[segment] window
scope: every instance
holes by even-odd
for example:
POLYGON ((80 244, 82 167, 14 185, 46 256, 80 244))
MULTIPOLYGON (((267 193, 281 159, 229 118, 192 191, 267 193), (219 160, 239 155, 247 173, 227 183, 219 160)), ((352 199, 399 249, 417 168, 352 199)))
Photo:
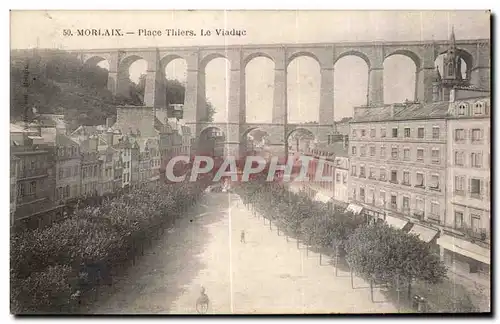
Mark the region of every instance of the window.
POLYGON ((375 169, 371 167, 370 166, 369 172, 369 176, 371 179, 375 179, 375 169))
POLYGON ((361 188, 359 189, 360 193, 360 201, 364 202, 365 200, 365 189, 363 188, 361 188))
POLYGON ((410 149, 408 148, 404 148, 403 152, 404 154, 404 160, 410 160, 410 149))
POLYGON ((482 153, 471 153, 471 166, 475 168, 481 168, 482 166, 482 153))
POLYGON ((28 193, 31 194, 35 194, 36 192, 36 181, 31 181, 29 186, 28 193))
POLYGON ((370 156, 375 156, 376 151, 375 146, 370 146, 370 156))
POLYGON ((475 179, 473 178, 471 179, 470 180, 470 194, 472 198, 481 198, 481 182, 483 182, 479 179, 475 179))
POLYGON ((392 131, 392 136, 393 138, 397 138, 398 136, 398 128, 393 128, 392 131))
POLYGON ((386 181, 386 170, 382 168, 380 170, 380 180, 382 181, 386 181))
POLYGON ((371 204, 375 204, 375 196, 374 189, 369 189, 369 199, 368 203, 371 204))
POLYGON ((455 154, 455 159, 454 164, 458 166, 463 166, 464 164, 464 152, 460 151, 456 151, 455 154))
POLYGON ((479 214, 475 214, 471 213, 471 226, 473 231, 476 232, 480 230, 481 228, 481 217, 479 214))
POLYGON ((418 198, 416 198, 416 210, 421 213, 423 213, 425 210, 425 203, 424 199, 418 198))
POLYGON ((435 139, 439 139, 440 135, 440 130, 439 126, 434 126, 432 132, 432 138, 435 139))
POLYGON ((366 130, 365 129, 361 129, 361 137, 365 137, 366 135, 366 130))
POLYGON ((404 128, 404 136, 405 138, 409 138, 410 136, 410 128, 406 127, 408 128, 404 128))
POLYGON ((463 176, 455 176, 454 183, 455 190, 455 194, 460 195, 464 195, 465 189, 465 177, 463 176))
POLYGON ((419 187, 424 187, 424 174, 422 173, 416 173, 416 185, 414 186, 419 187))
POLYGON ((356 199, 357 195, 356 197, 356 191, 355 187, 352 191, 352 198, 355 199, 356 199))
POLYGON ((431 160, 433 164, 439 164, 440 160, 440 150, 436 148, 433 148, 431 152, 432 153, 431 158, 431 160))
POLYGON ((396 147, 392 147, 391 151, 391 155, 392 159, 397 159, 398 157, 398 148, 396 147))
POLYGON ((424 138, 425 134, 424 129, 423 127, 419 127, 417 130, 417 137, 420 138, 424 138))
POLYGON ((395 195, 391 195, 391 207, 395 209, 397 209, 397 196, 395 195))
POLYGON ((385 193, 384 191, 380 191, 380 203, 382 207, 385 207, 386 201, 385 197, 385 193))
POLYGON ((380 149, 380 156, 381 158, 385 158, 386 156, 386 149, 383 145, 380 149))
POLYGON ((465 115, 467 107, 467 104, 465 103, 461 103, 460 105, 459 103, 458 110, 458 115, 461 116, 465 115))
POLYGON ((464 216, 463 212, 457 211, 455 211, 454 220, 454 225, 456 229, 462 229, 463 225, 463 220, 464 216))
POLYGON ((391 182, 396 183, 397 183, 398 179, 397 178, 397 172, 396 170, 392 170, 391 173, 391 182))
POLYGON ((408 185, 410 185, 410 173, 408 171, 404 171, 403 174, 403 184, 408 185))
POLYGON ((366 147, 363 145, 361 145, 360 150, 360 156, 365 156, 366 154, 366 147))
POLYGON ((347 182, 347 175, 348 174, 344 173, 343 172, 342 177, 343 184, 346 184, 347 182))
POLYGON ((439 190, 439 176, 437 175, 431 175, 430 184, 430 188, 435 190, 439 190))
POLYGON ((424 150, 422 149, 417 149, 417 161, 419 161, 423 162, 424 158, 424 150))
POLYGON ((351 175, 357 176, 356 165, 352 165, 351 168, 351 175))
POLYGON ((435 219, 439 219, 440 212, 439 209, 439 203, 435 202, 431 202, 431 208, 430 213, 431 218, 435 219))
POLYGON ((356 155, 356 146, 352 146, 351 150, 352 152, 351 151, 352 155, 356 155))
POLYGON ((364 166, 360 166, 360 172, 359 177, 366 177, 365 174, 365 168, 364 166))
POLYGON ((70 196, 70 187, 68 184, 65 188, 64 193, 64 195, 66 198, 70 196))
POLYGON ((455 129, 455 140, 456 142, 460 141, 464 141, 465 139, 465 130, 463 129, 455 129))
POLYGON ((471 134, 472 132, 472 134, 471 138, 473 143, 477 142, 481 142, 482 140, 482 133, 483 133, 481 129, 472 129, 471 134))
POLYGON ((355 138, 356 138, 356 131, 354 128, 352 131, 352 137, 355 138))
POLYGON ((474 113, 475 115, 482 114, 483 112, 484 103, 482 102, 476 102, 474 105, 474 113))
POLYGON ((384 138, 386 137, 386 128, 381 128, 381 137, 384 138))
POLYGON ((409 213, 410 209, 410 198, 408 197, 403 197, 403 206, 402 206, 404 214, 405 213, 409 213))
POLYGON ((58 179, 63 179, 64 175, 64 169, 62 168, 60 168, 58 174, 58 179))
POLYGON ((336 175, 336 182, 339 183, 340 183, 341 179, 341 176, 339 172, 337 172, 336 175))
POLYGON ((371 128, 370 131, 370 137, 372 137, 372 138, 376 136, 376 132, 375 128, 371 128))
POLYGON ((78 176, 79 172, 79 168, 81 168, 77 165, 78 166, 74 166, 73 174, 74 176, 78 176))

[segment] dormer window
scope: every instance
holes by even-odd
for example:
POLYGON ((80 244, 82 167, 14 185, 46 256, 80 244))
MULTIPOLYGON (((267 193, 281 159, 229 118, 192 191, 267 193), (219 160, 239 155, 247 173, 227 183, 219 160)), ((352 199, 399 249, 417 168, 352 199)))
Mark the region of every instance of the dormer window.
POLYGON ((466 112, 467 106, 467 104, 465 103, 460 103, 458 107, 458 115, 460 116, 464 116, 466 112))
POLYGON ((474 115, 479 115, 484 113, 484 106, 485 106, 484 102, 480 101, 474 104, 474 115))

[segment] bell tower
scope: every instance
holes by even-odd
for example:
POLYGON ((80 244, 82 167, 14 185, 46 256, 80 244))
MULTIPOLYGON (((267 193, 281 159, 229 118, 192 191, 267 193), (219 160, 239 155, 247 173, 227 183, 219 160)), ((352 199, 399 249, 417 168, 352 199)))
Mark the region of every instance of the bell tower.
POLYGON ((451 89, 456 86, 463 86, 467 84, 467 80, 462 79, 461 62, 462 60, 458 53, 455 37, 454 29, 452 26, 452 31, 450 36, 449 45, 446 53, 443 60, 443 75, 441 76, 442 88, 443 93, 442 98, 444 100, 449 100, 449 97, 451 89))

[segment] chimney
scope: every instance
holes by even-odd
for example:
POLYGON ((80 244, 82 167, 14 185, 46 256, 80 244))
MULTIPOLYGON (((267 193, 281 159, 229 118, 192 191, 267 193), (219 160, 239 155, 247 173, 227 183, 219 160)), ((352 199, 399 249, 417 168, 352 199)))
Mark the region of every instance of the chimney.
POLYGON ((105 138, 107 143, 108 147, 111 146, 113 146, 114 143, 113 142, 114 134, 112 130, 108 128, 106 132, 105 138))
POLYGON ((106 129, 112 128, 111 127, 113 123, 112 120, 113 119, 109 117, 107 118, 106 119, 106 129))
POLYGON ((94 135, 89 137, 89 151, 94 152, 96 152, 98 148, 98 137, 94 135))

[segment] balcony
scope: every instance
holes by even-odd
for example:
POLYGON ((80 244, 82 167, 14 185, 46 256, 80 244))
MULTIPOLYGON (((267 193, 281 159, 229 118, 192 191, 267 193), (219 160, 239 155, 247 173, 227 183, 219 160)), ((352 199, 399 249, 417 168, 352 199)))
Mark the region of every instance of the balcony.
POLYGON ((399 184, 400 183, 396 180, 392 179, 388 182, 395 184, 399 184))
POLYGON ((429 188, 430 190, 439 192, 442 190, 437 186, 430 186, 429 188))
POLYGON ((402 182, 402 185, 409 186, 410 186, 412 185, 408 182, 402 182))
POLYGON ((425 215, 424 211, 414 211, 413 213, 413 217, 419 220, 423 220, 425 215))
POLYGON ((377 180, 375 176, 373 175, 371 175, 367 178, 373 180, 377 180))
POLYGON ((20 180, 30 178, 41 177, 48 176, 48 173, 46 168, 38 168, 36 169, 25 169, 19 172, 18 175, 18 179, 20 180))
POLYGON ((463 190, 455 190, 454 193, 455 195, 464 196, 465 196, 465 191, 463 190))
POLYGON ((402 210, 400 211, 404 214, 410 215, 410 210, 409 206, 403 206, 402 210))
POLYGON ((482 200, 482 198, 483 198, 481 193, 475 193, 471 192, 470 195, 471 198, 473 198, 477 199, 482 200))
POLYGON ((440 215, 430 213, 432 214, 429 214, 426 220, 431 223, 435 224, 440 225, 441 223, 440 215))
POLYGON ((486 229, 475 229, 468 227, 464 227, 462 230, 462 232, 466 234, 467 236, 473 240, 485 241, 490 239, 490 236, 486 229))
POLYGON ((395 210, 393 211, 397 211, 398 210, 397 205, 398 204, 392 203, 390 205, 390 209, 395 210))

